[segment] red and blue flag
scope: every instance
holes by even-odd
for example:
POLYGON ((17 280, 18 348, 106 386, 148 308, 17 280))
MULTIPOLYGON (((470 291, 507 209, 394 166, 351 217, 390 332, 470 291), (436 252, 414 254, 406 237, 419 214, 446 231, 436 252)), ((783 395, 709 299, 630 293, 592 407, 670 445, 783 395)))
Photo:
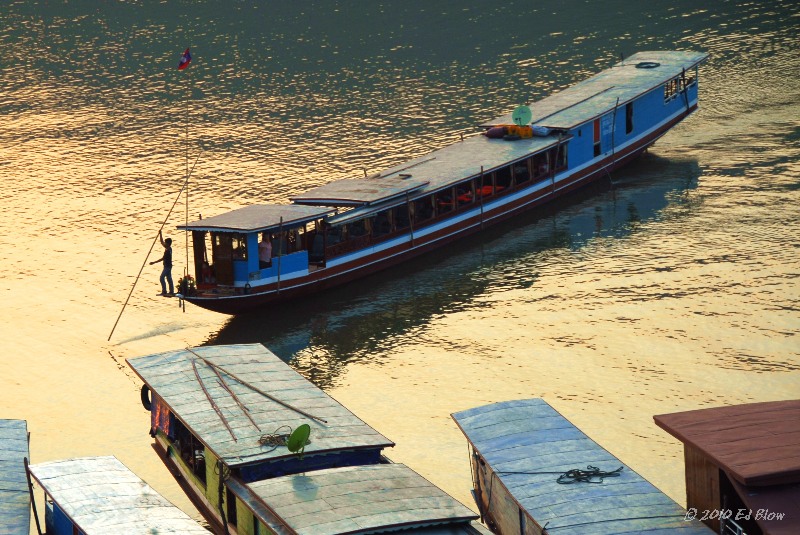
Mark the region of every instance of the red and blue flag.
POLYGON ((181 57, 178 66, 178 70, 182 70, 186 69, 189 65, 191 61, 191 56, 189 47, 187 48, 181 57))

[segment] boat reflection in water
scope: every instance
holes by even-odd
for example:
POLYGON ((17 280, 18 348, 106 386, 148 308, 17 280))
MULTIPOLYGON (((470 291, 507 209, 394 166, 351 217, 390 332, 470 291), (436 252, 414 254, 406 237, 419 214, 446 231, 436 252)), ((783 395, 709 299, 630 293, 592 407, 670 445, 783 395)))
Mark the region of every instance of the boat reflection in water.
POLYGON ((307 303, 282 303, 278 315, 271 309, 233 317, 215 336, 208 339, 207 344, 262 343, 320 387, 332 386, 345 363, 368 359, 372 361, 393 339, 423 326, 439 315, 486 305, 478 297, 535 285, 542 262, 555 251, 563 249, 578 251, 596 239, 621 239, 636 233, 646 222, 684 217, 693 211, 692 191, 696 188, 700 170, 697 160, 676 160, 648 154, 613 176, 614 186, 607 180, 553 205, 544 213, 527 215, 488 230, 473 239, 456 243, 441 251, 366 278, 360 283, 318 294, 310 308, 307 303))

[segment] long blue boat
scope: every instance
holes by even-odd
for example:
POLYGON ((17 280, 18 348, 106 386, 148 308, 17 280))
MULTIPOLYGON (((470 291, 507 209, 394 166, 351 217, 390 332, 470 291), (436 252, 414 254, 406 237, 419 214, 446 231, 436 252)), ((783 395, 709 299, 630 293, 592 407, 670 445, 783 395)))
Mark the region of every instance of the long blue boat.
POLYGON ((30 493, 26 476, 25 464, 29 455, 29 446, 26 420, 2 419, 0 423, 0 533, 7 535, 28 535, 30 530, 30 493))
POLYGON ((478 523, 476 514, 405 466, 392 463, 381 452, 394 444, 349 411, 260 344, 198 347, 129 359, 128 363, 143 381, 142 402, 151 414, 151 433, 156 451, 215 532, 229 535, 375 533, 401 529, 421 535, 481 535, 489 532, 478 523), (292 439, 304 428, 302 438, 292 448, 292 439))
POLYGON ((482 125, 482 135, 464 136, 453 144, 366 177, 334 181, 290 198, 291 204, 256 204, 177 227, 192 233, 194 277, 180 288, 182 298, 198 306, 231 315, 278 302, 297 299, 362 277, 440 247, 599 180, 608 180, 614 170, 640 155, 657 140, 698 108, 698 66, 708 57, 703 52, 653 51, 638 53, 569 88, 482 125))
POLYGON ((452 414, 453 418, 468 440, 470 447, 475 499, 483 518, 494 531, 501 534, 552 535, 617 535, 629 533, 696 535, 708 535, 714 532, 698 521, 687 519, 686 511, 633 470, 588 437, 542 399, 526 399, 491 404, 452 414))

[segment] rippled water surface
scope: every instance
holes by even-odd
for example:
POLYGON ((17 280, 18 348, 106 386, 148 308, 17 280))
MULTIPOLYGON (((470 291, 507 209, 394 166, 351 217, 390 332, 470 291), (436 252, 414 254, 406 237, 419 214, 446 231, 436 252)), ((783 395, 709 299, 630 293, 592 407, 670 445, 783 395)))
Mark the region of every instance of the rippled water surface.
MULTIPOLYGON (((798 257, 800 242, 800 56, 795 35, 800 19, 794 2, 675 1, 655 7, 641 2, 353 2, 342 0, 305 8, 302 3, 10 2, 0 8, 0 254, 3 266, 0 371, 0 417, 28 420, 33 462, 76 456, 114 454, 175 503, 199 518, 150 447, 148 414, 139 406, 138 382, 123 359, 198 344, 261 342, 397 444, 388 456, 409 465, 473 508, 465 441, 448 414, 480 404, 521 397, 541 397, 680 503, 684 503, 682 447, 653 424, 652 415, 694 408, 800 397, 800 299, 798 257), (644 157, 590 190, 418 260, 304 302, 233 319, 156 297, 159 268, 146 266, 110 342, 106 340, 191 165, 190 215, 212 215, 255 202, 276 201, 334 179, 361 176, 451 143, 483 121, 581 80, 631 53, 654 49, 701 50, 711 54, 700 75, 700 110, 658 142, 644 157), (191 45, 195 61, 183 74, 174 69, 184 48, 191 45)), ((165 225, 175 240, 176 276, 186 265, 185 238, 173 229, 185 219, 183 197, 165 225)))

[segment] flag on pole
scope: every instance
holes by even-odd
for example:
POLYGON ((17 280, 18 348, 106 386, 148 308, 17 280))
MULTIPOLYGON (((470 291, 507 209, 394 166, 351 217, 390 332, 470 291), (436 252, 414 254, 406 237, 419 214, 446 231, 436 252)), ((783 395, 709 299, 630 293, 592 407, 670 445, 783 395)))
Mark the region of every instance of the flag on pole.
POLYGON ((189 47, 187 48, 181 57, 178 66, 178 70, 182 70, 186 69, 189 65, 191 61, 191 56, 189 47))

